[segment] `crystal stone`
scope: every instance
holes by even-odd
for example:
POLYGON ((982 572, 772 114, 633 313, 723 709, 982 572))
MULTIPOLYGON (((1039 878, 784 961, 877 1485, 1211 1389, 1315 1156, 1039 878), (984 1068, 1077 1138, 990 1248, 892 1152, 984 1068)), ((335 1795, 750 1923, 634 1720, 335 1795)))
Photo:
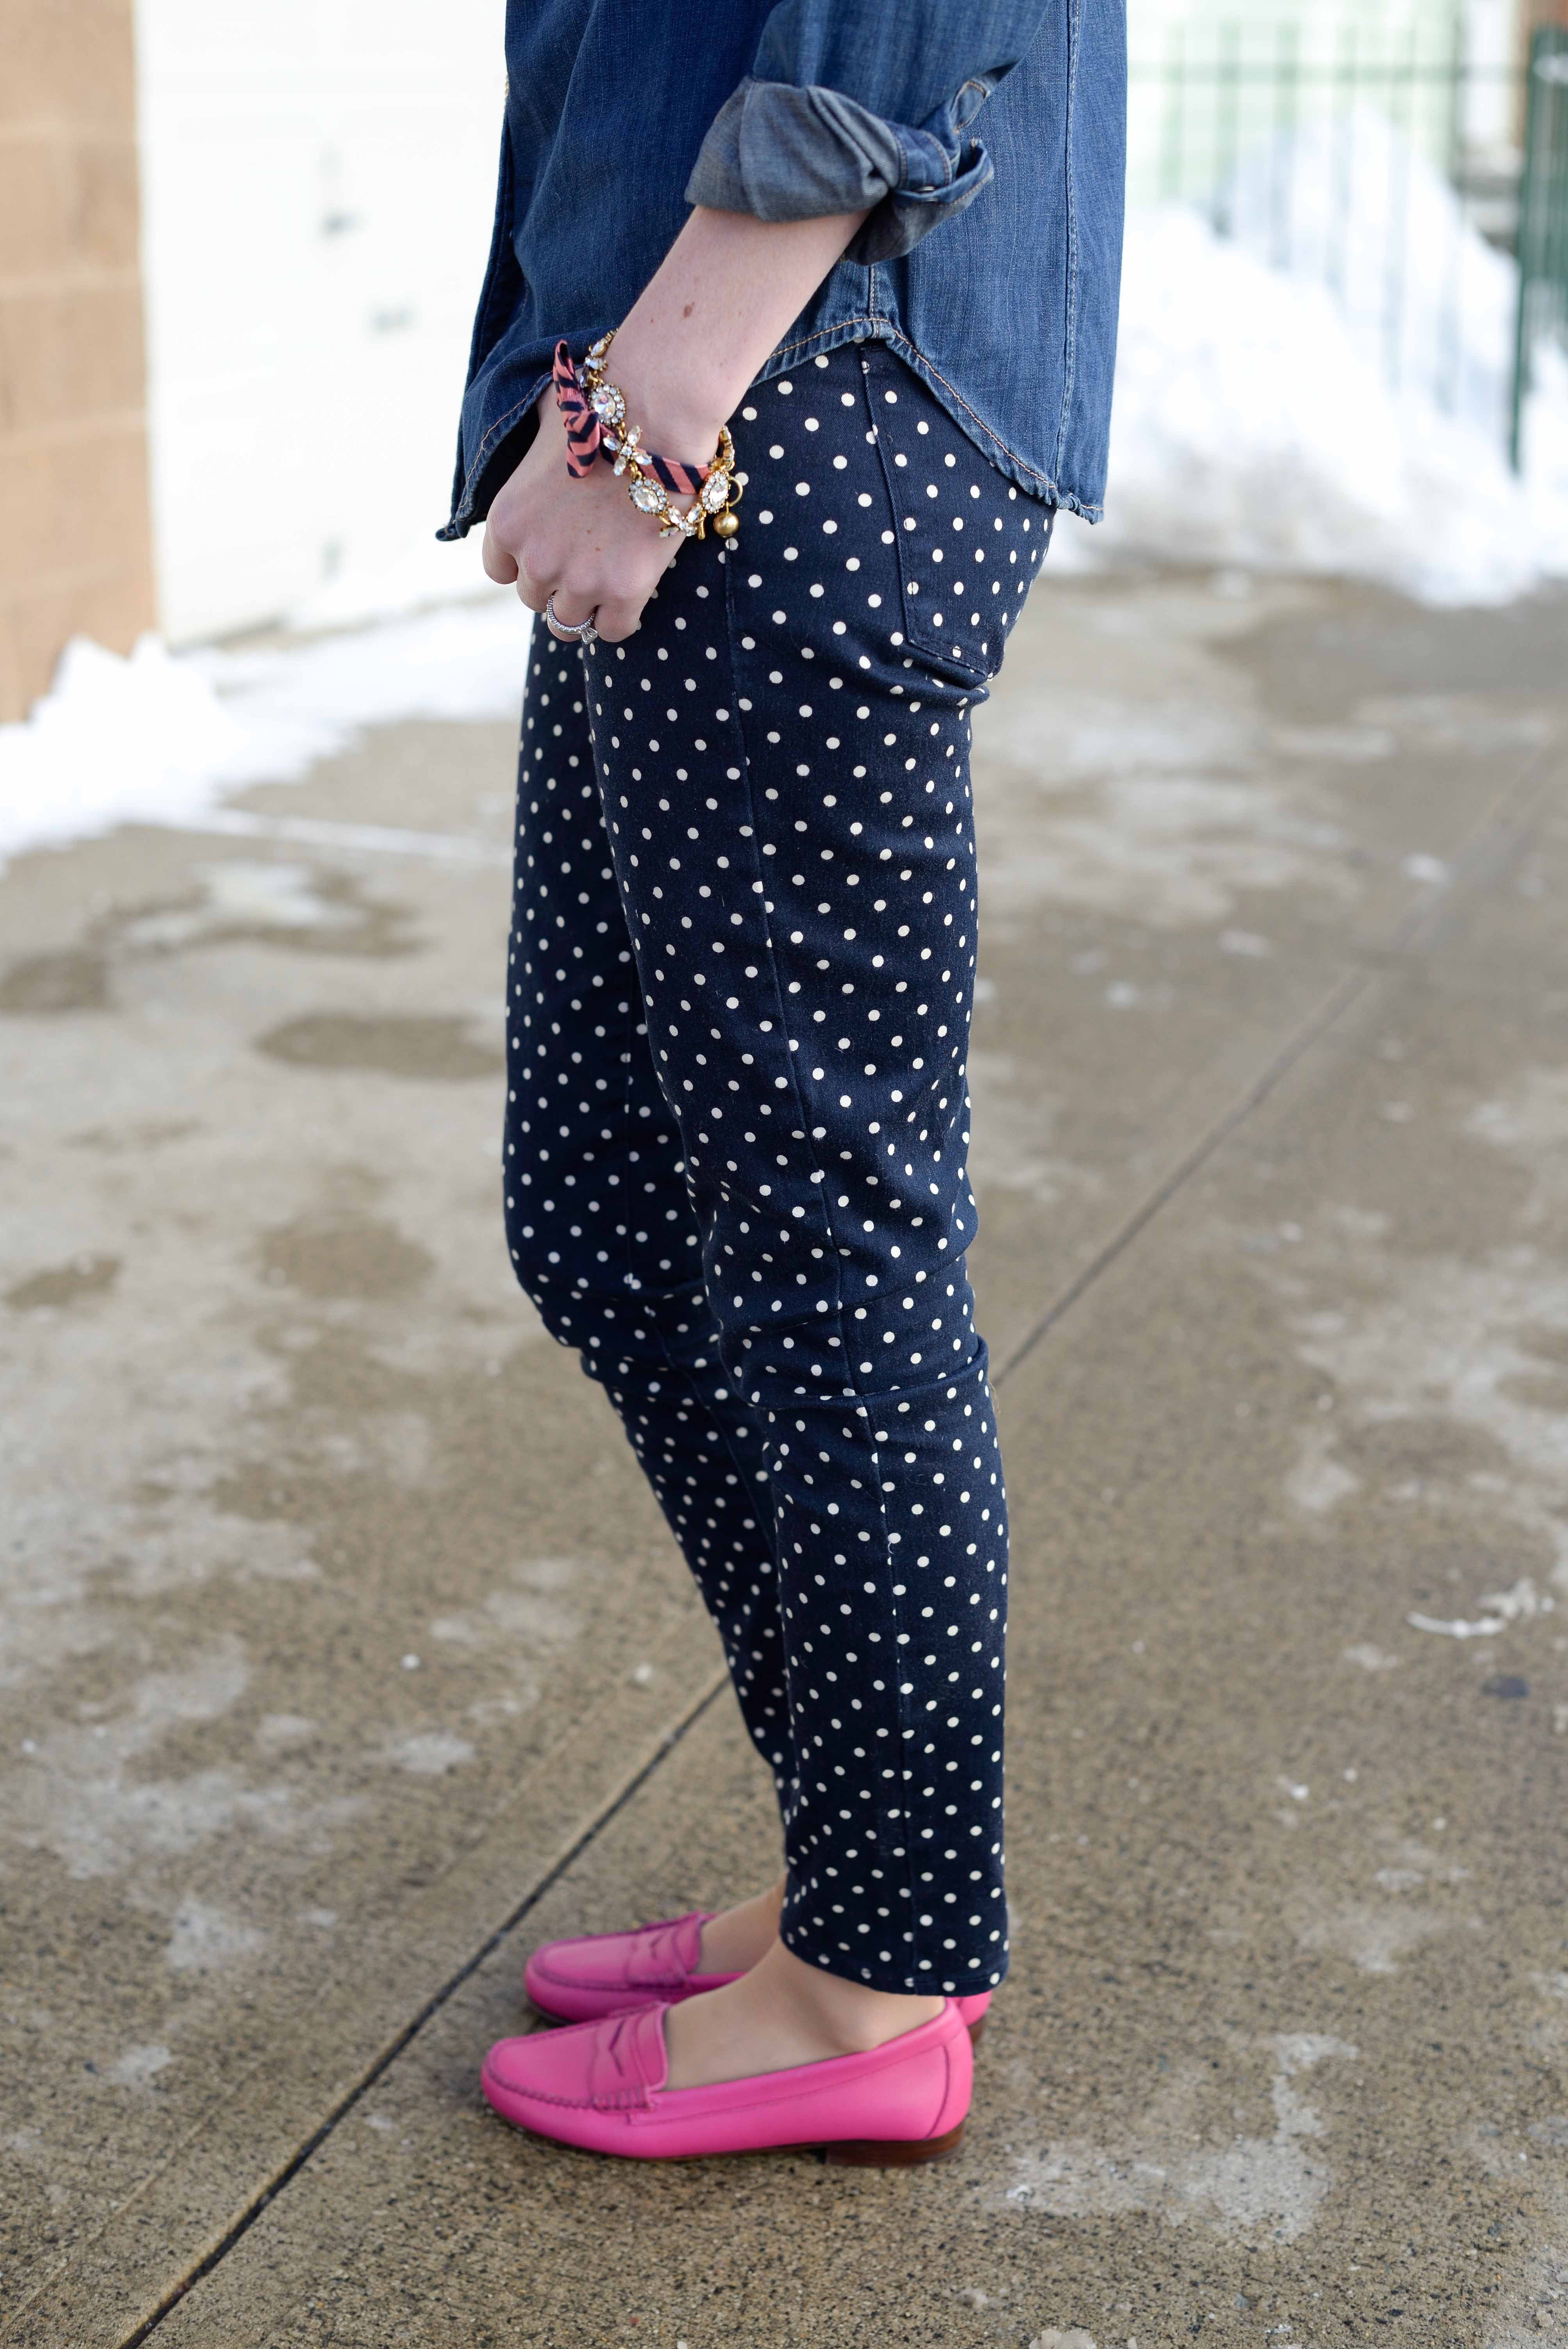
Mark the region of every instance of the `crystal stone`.
POLYGON ((654 481, 645 480, 634 484, 630 492, 631 501, 642 512, 651 513, 661 511, 666 503, 665 492, 660 484, 654 481))
POLYGON ((590 404, 595 414, 602 419, 618 425, 624 414, 624 399, 619 389, 612 385, 602 385, 591 394, 590 404))
POLYGON ((725 503, 730 492, 730 482, 727 474, 720 471, 715 471, 704 485, 701 492, 702 503, 709 513, 717 512, 725 503))

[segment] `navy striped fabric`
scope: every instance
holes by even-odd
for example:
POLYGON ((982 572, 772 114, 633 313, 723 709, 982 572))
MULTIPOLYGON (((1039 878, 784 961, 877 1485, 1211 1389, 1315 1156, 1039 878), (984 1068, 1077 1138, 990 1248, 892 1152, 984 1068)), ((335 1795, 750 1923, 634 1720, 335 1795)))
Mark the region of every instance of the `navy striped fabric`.
MULTIPOLYGON (((574 479, 587 476, 595 456, 611 454, 603 444, 602 424, 591 407, 580 373, 563 339, 556 344, 552 370, 557 404, 565 420, 568 471, 574 479)), ((694 496, 713 470, 710 465, 691 465, 639 450, 635 458, 640 468, 676 495, 694 496)))
POLYGON ((599 420, 592 409, 564 339, 556 345, 552 372, 557 403, 565 421, 568 471, 574 479, 586 476, 600 448, 601 431, 599 420))

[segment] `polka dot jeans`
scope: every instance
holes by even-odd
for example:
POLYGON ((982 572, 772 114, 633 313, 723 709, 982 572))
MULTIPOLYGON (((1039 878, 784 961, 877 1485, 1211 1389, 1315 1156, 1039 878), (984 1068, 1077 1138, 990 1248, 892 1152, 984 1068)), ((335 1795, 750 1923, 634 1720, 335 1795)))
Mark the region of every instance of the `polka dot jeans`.
POLYGON ((517 1275, 557 1340, 576 1349, 619 1413, 718 1628, 748 1731, 776 1775, 789 1871, 783 1939, 805 1961, 890 1992, 971 1991, 998 1983, 1007 1965, 1001 1784, 1007 1527, 995 1414, 965 1263, 976 1216, 966 1176, 966 1057, 975 954, 975 865, 968 761, 970 720, 1047 544, 1047 512, 1009 486, 890 351, 851 345, 753 391, 733 427, 747 484, 738 541, 685 546, 631 641, 579 651, 536 629, 521 740, 515 916, 509 981, 508 1236, 517 1275))

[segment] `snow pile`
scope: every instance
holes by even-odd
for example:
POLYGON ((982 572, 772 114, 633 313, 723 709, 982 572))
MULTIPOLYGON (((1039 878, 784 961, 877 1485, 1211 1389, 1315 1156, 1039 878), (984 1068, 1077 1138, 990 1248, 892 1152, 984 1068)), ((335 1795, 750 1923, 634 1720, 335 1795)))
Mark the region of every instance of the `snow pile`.
POLYGON ((508 594, 283 650, 238 652, 212 649, 175 657, 149 636, 125 659, 81 638, 67 647, 53 687, 26 722, 0 727, 0 861, 18 852, 96 833, 124 822, 196 822, 230 790, 247 783, 298 780, 315 761, 347 748, 368 726, 407 719, 501 719, 516 714, 527 656, 528 616, 508 594))
POLYGON ((1386 115, 1365 103, 1260 145, 1243 158, 1218 207, 1242 249, 1293 278, 1328 287, 1357 351, 1379 369, 1503 446, 1508 429, 1518 285, 1517 264, 1470 227, 1451 182, 1410 147, 1386 115))
MULTIPOLYGON (((1284 151, 1265 150, 1243 162, 1222 205, 1237 233, 1221 239, 1196 212, 1175 206, 1135 213, 1129 222, 1107 521, 1090 546, 1094 557, 1136 556, 1372 578, 1436 604, 1501 603, 1568 570, 1568 367, 1554 351, 1541 352, 1526 433, 1527 476, 1516 478, 1503 455, 1516 287, 1515 267, 1465 224, 1451 189, 1429 166, 1404 153, 1385 121, 1359 116, 1302 132, 1284 151), (1389 344, 1398 348, 1401 391, 1387 388, 1383 362, 1389 344)), ((1081 558, 1082 533, 1066 541, 1081 558)))

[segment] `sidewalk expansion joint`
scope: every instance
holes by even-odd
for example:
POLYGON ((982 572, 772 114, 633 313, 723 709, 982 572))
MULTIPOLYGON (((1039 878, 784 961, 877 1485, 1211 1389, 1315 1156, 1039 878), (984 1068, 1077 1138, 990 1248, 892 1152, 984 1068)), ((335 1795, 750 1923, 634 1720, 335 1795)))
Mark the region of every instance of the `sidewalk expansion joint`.
POLYGON ((514 1904, 506 1916, 414 2012, 330 2106, 318 2124, 236 2211, 216 2238, 129 2334, 121 2336, 116 2349, 140 2349, 189 2292, 212 2272, 425 2028, 642 1790, 707 1712, 727 1683, 727 1673, 716 1672, 662 1737, 656 1751, 580 1831, 567 1847, 514 1904))
POLYGON ((1535 751, 1480 821, 1452 862, 1448 875, 1397 923, 1384 943, 1336 982, 1255 1077, 1130 1213, 1112 1235, 1057 1295, 993 1375, 997 1389, 1015 1373, 1092 1285, 1099 1279, 1306 1055, 1386 973, 1420 947, 1440 947, 1460 916, 1460 909, 1510 868, 1528 843, 1536 818, 1562 779, 1557 771, 1547 771, 1547 753, 1535 751))

